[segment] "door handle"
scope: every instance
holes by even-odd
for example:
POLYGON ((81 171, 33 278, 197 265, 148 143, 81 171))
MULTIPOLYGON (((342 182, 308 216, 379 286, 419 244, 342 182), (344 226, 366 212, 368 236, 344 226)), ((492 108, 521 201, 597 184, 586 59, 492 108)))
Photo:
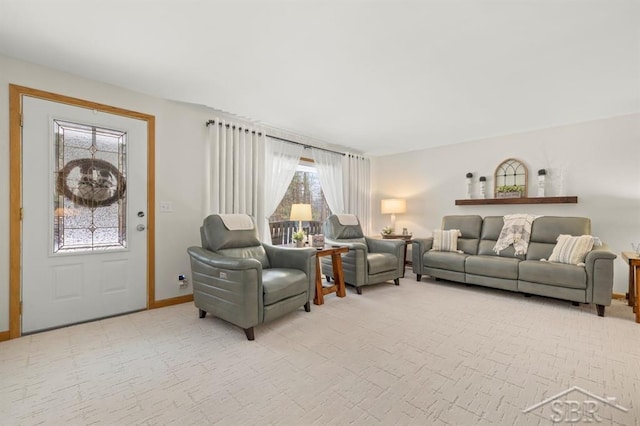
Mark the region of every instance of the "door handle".
POLYGON ((139 231, 144 231, 146 229, 145 225, 141 224, 137 225, 136 229, 139 231))

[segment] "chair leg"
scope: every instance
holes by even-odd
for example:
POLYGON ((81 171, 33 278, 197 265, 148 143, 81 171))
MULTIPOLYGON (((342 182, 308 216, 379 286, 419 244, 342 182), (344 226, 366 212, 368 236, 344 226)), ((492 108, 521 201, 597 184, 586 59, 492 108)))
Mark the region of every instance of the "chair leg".
POLYGON ((357 294, 361 295, 362 293, 362 287, 356 287, 357 294))
POLYGON ((597 311, 597 315, 601 317, 604 317, 605 310, 605 306, 603 305, 598 305, 597 303, 596 307, 597 311))
POLYGON ((246 336, 249 341, 253 341, 255 339, 254 332, 254 327, 252 327, 244 329, 246 336))
POLYGON ((420 274, 416 274, 417 281, 421 281, 422 275, 420 274))
POLYGON ((328 275, 326 275, 326 280, 328 283, 331 282, 331 277, 328 275))
POLYGON ((397 278, 393 280, 395 281, 394 282, 396 286, 399 286, 400 285, 399 278, 397 278))
POLYGON ((207 312, 201 309, 199 309, 199 318, 205 318, 205 317, 207 313, 207 312))
POLYGON ((304 306, 304 308, 306 312, 310 312, 310 303, 311 302, 307 301, 304 306))

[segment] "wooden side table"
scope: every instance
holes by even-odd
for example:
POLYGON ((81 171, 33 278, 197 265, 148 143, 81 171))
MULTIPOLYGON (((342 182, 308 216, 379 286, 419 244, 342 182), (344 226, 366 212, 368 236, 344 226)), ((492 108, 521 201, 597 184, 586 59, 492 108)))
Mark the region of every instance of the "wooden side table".
POLYGON ((335 247, 331 246, 325 246, 325 248, 317 250, 316 261, 316 293, 314 299, 314 305, 320 305, 324 304, 324 295, 336 292, 337 297, 345 297, 346 293, 341 254, 349 252, 349 248, 346 246, 335 247), (320 256, 331 256, 334 278, 333 285, 323 286, 322 279, 322 272, 320 262, 320 256))
POLYGON ((629 266, 629 281, 628 300, 628 304, 633 307, 633 311, 635 314, 636 323, 640 323, 640 257, 634 252, 622 252, 622 257, 629 266))

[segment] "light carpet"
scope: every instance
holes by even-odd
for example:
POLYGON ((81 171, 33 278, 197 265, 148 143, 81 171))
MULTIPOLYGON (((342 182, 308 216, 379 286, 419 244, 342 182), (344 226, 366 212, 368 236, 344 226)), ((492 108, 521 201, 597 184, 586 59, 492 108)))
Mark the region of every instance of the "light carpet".
MULTIPOLYGON (((0 343, 0 424, 121 425, 372 424, 470 425, 485 424, 552 424, 552 416, 559 416, 550 403, 524 414, 525 409, 576 386, 619 406, 597 401, 597 419, 603 424, 638 425, 640 416, 640 324, 634 323, 630 306, 616 300, 601 319, 592 305, 574 306, 567 302, 423 278, 419 283, 409 271, 398 288, 391 283, 365 287, 361 296, 348 286, 347 298, 325 297, 326 302, 307 313, 301 309, 274 322, 256 327, 256 341, 247 342, 243 330, 210 316, 199 320, 196 308, 190 303, 117 317, 46 332, 0 343)), ((575 390, 559 400, 580 401, 594 399, 575 390)))

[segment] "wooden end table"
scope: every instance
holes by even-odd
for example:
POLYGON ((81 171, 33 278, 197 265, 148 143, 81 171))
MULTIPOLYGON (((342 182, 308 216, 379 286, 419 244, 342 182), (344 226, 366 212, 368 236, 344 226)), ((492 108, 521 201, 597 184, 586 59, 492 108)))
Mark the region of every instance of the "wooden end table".
POLYGON ((629 279, 628 302, 629 306, 633 306, 633 311, 635 314, 636 323, 640 323, 640 257, 634 252, 622 252, 622 257, 629 266, 629 279))
POLYGON ((346 246, 333 247, 335 246, 326 246, 322 249, 318 249, 316 257, 316 293, 313 301, 315 305, 320 305, 324 304, 324 295, 335 292, 338 297, 346 297, 346 292, 341 255, 341 254, 349 252, 349 248, 346 246), (320 256, 331 256, 334 278, 333 285, 323 286, 322 279, 322 272, 320 262, 320 256))

